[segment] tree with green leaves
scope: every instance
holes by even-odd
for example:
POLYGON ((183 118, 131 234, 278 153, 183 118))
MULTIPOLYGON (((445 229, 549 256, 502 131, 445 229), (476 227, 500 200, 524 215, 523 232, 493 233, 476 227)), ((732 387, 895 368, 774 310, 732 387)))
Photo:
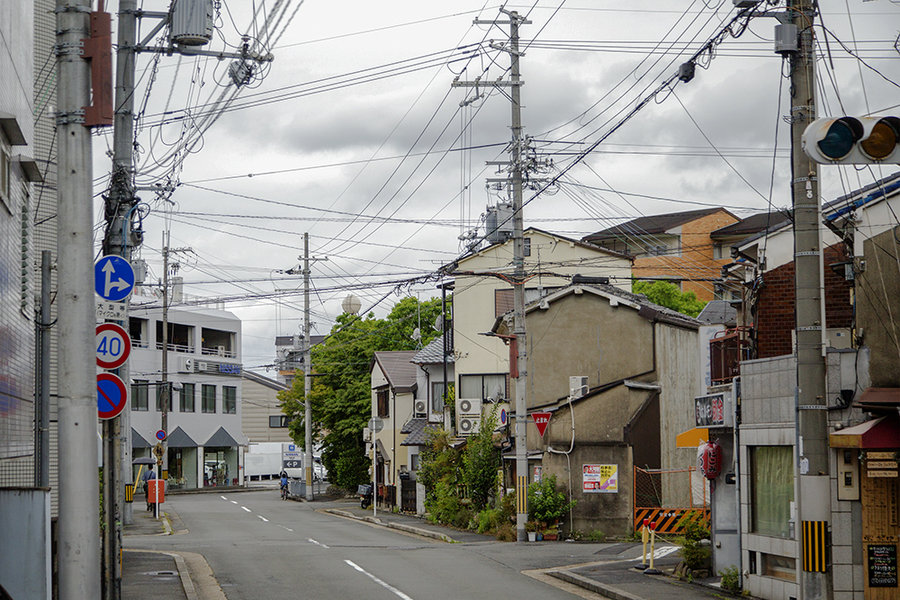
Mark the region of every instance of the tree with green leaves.
POLYGON ((694 292, 683 292, 674 284, 663 281, 635 281, 632 286, 632 291, 637 294, 643 294, 653 303, 672 309, 692 317, 696 317, 705 308, 706 302, 698 300, 694 292))
POLYGON ((469 437, 462 458, 462 473, 474 510, 479 511, 485 508, 498 489, 499 481, 500 454, 494 443, 493 435, 497 424, 497 404, 492 410, 483 416, 478 433, 469 437))
MULTIPOLYGON (((361 433, 371 415, 371 366, 375 351, 413 350, 437 337, 439 333, 434 327, 436 317, 441 313, 441 300, 435 298, 422 302, 408 296, 399 301, 385 319, 378 319, 371 313, 363 317, 347 314, 340 315, 329 336, 311 350, 311 361, 314 375, 310 398, 314 437, 323 443, 322 461, 335 485, 350 489, 368 480, 369 461, 361 433), (412 335, 418 327, 419 336, 412 335)), ((279 393, 280 407, 290 418, 290 431, 292 439, 302 446, 304 442, 304 405, 305 399, 303 373, 298 371, 291 389, 279 393)))

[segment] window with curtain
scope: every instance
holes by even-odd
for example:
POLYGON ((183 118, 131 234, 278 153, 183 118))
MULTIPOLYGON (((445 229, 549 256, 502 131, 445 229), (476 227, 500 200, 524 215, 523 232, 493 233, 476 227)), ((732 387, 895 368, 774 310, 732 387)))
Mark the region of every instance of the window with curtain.
POLYGON ((223 414, 236 414, 236 387, 230 386, 223 386, 223 414))
POLYGON ((148 387, 149 382, 145 380, 134 380, 131 386, 131 408, 135 411, 149 411, 148 394, 148 387))
POLYGON ((444 404, 444 382, 432 382, 431 405, 430 412, 434 414, 443 414, 444 404))
POLYGON ((793 448, 789 446, 758 446, 750 448, 751 488, 751 531, 758 534, 784 538, 790 538, 792 534, 790 524, 790 508, 794 495, 793 448))
POLYGON ((216 385, 203 384, 201 389, 202 399, 202 413, 216 413, 216 385))
POLYGON ((506 374, 486 374, 482 375, 460 375, 460 383, 459 398, 472 399, 479 398, 483 400, 491 399, 497 401, 507 398, 506 389, 506 374))
POLYGON ((191 383, 184 383, 180 392, 180 412, 195 412, 195 384, 191 383))

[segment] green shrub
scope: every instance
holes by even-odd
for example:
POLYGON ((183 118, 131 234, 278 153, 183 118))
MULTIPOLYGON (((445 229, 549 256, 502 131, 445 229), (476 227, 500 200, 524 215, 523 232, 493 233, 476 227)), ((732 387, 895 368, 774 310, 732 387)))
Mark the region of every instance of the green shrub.
POLYGON ((501 510, 498 508, 488 508, 479 512, 475 517, 476 525, 475 529, 478 533, 485 534, 489 534, 495 532, 503 522, 501 510))
POLYGON ((730 566, 719 572, 721 579, 721 588, 732 593, 739 593, 741 589, 741 585, 740 572, 736 566, 730 566))
POLYGON ((553 524, 560 520, 575 505, 575 501, 568 502, 565 493, 556 490, 556 475, 544 476, 541 481, 530 484, 527 491, 527 500, 530 520, 541 522, 547 524, 553 524))
POLYGON ((495 536, 497 540, 507 542, 512 542, 517 540, 517 533, 512 523, 507 522, 503 522, 498 528, 495 536))
POLYGON ((679 520, 679 525, 683 531, 684 541, 682 545, 681 554, 687 567, 692 570, 705 568, 711 555, 711 551, 709 547, 701 544, 701 540, 708 539, 710 532, 705 520, 701 514, 687 514, 679 520))

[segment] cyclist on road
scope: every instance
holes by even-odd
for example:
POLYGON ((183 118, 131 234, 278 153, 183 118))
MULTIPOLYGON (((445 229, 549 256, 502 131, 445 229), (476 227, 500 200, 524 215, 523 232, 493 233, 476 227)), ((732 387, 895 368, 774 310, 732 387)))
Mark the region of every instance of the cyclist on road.
POLYGON ((280 486, 282 499, 285 499, 287 495, 288 479, 287 473, 283 470, 280 475, 280 486))

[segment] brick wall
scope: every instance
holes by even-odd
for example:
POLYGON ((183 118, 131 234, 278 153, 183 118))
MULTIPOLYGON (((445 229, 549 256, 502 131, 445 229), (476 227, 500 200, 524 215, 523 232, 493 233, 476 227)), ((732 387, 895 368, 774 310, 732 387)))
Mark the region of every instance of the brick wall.
MULTIPOLYGON (((766 358, 792 354, 792 332, 795 328, 794 277, 794 263, 792 262, 765 273, 763 280, 763 285, 756 308, 755 324, 757 345, 757 358, 766 358)), ((824 256, 826 323, 826 328, 846 328, 852 325, 853 312, 850 302, 850 283, 835 273, 827 265, 848 259, 841 243, 826 248, 824 256)))

